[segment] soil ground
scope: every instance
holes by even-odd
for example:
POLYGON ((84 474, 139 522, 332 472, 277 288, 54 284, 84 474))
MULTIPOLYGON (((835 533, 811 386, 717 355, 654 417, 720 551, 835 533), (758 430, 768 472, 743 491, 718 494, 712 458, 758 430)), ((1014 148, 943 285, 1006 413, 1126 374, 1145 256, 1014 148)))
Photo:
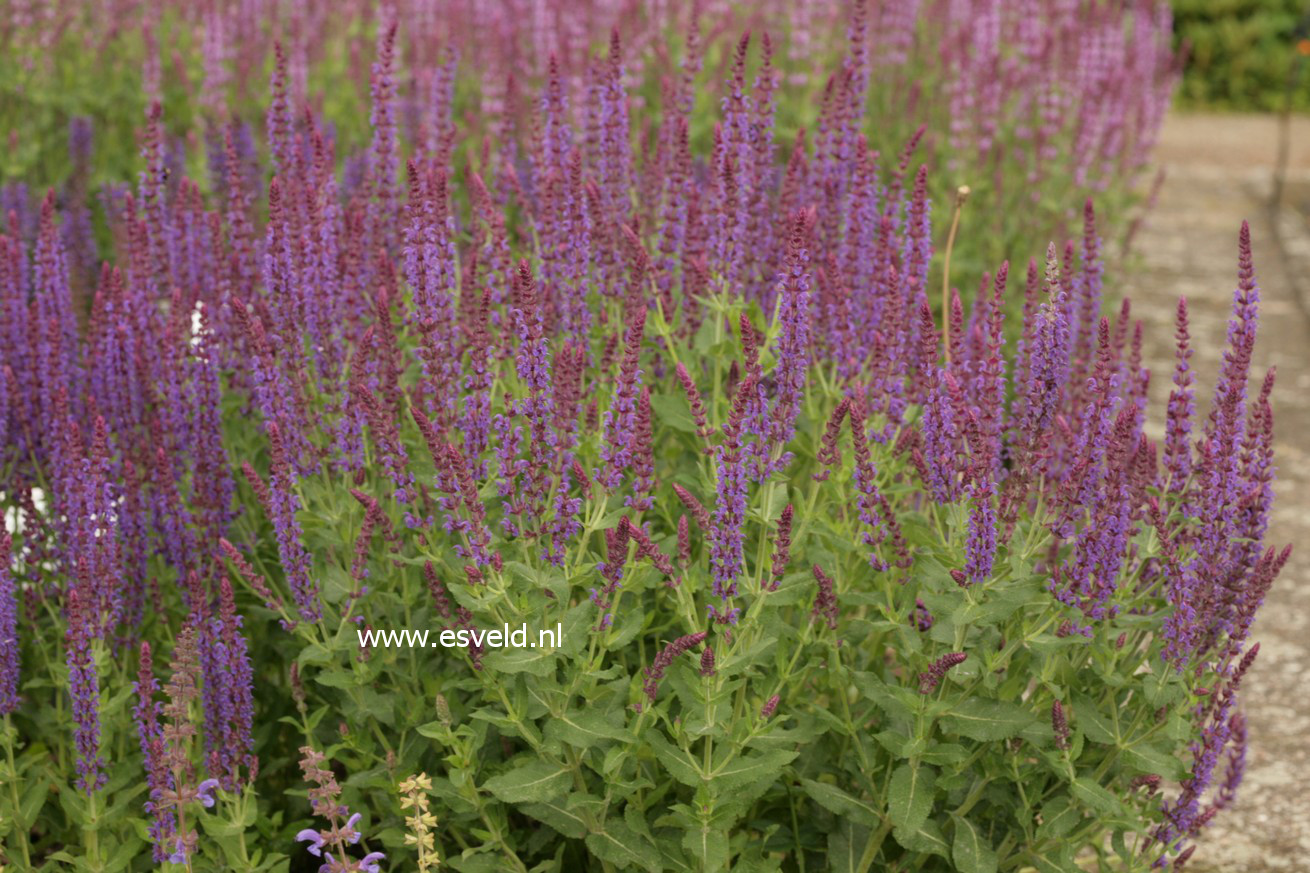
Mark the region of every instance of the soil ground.
POLYGON ((1151 402, 1158 437, 1172 366, 1172 320, 1177 297, 1188 298, 1200 411, 1204 415, 1217 372, 1236 276, 1238 227, 1244 218, 1251 224, 1256 269, 1262 297, 1254 374, 1262 378, 1266 367, 1278 367, 1274 399, 1277 477, 1275 506, 1268 544, 1294 544, 1293 556, 1272 590, 1253 633, 1261 647, 1258 659, 1244 684, 1241 699, 1250 724, 1246 776, 1235 807, 1219 816, 1203 835, 1189 870, 1207 873, 1265 873, 1269 871, 1310 871, 1310 797, 1304 788, 1310 769, 1310 696, 1303 684, 1310 679, 1310 315, 1310 117, 1293 120, 1289 168, 1281 208, 1270 207, 1278 139, 1278 121, 1271 116, 1189 115, 1169 117, 1156 154, 1167 175, 1157 203, 1134 243, 1136 267, 1126 281, 1135 316, 1143 320, 1152 372, 1151 402))

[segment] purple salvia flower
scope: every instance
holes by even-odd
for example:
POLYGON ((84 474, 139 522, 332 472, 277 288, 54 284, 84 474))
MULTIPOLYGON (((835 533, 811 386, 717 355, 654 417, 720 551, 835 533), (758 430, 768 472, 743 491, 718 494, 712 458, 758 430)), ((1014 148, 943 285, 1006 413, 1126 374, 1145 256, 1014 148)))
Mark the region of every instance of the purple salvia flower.
POLYGON ((492 536, 486 525, 486 513, 472 473, 463 454, 452 444, 443 443, 432 422, 417 408, 411 408, 411 414, 431 453, 437 472, 437 487, 447 495, 437 501, 446 514, 444 530, 460 534, 461 542, 454 547, 459 556, 473 561, 478 569, 491 564, 493 559, 488 550, 492 536))
POLYGON ((699 675, 702 677, 711 677, 716 675, 714 650, 712 646, 707 645, 703 651, 700 661, 700 668, 699 675))
POLYGON ((822 618, 829 629, 836 629, 840 612, 834 588, 833 579, 827 575, 819 565, 815 564, 812 568, 817 587, 817 593, 811 611, 812 620, 822 618))
POLYGON ((610 408, 603 417, 604 433, 600 456, 604 464, 594 472, 596 482, 611 491, 616 490, 622 479, 622 472, 631 462, 630 437, 634 430, 633 425, 642 373, 640 366, 640 353, 647 311, 643 304, 628 307, 625 328, 625 349, 610 408))
POLYGON ((975 475, 979 477, 994 477, 1000 474, 1001 449, 1005 392, 1005 366, 1003 354, 1004 295, 1008 279, 1009 266, 1007 261, 997 271, 990 305, 984 310, 988 316, 985 326, 985 346, 979 350, 979 362, 976 387, 977 407, 982 443, 977 454, 975 475))
POLYGON ((655 485, 654 461, 652 439, 651 403, 649 387, 644 386, 638 398, 637 409, 632 419, 634 431, 631 437, 631 452, 633 475, 633 494, 624 498, 624 505, 640 511, 652 508, 653 502, 651 495, 655 485))
POLYGON ((274 174, 289 174, 294 165, 293 152, 291 108, 287 88, 287 66, 286 55, 280 40, 274 40, 274 61, 270 86, 271 100, 266 116, 266 128, 268 132, 269 148, 274 174))
POLYGON ((655 701, 658 691, 659 683, 666 671, 680 655, 702 643, 708 635, 705 631, 685 635, 674 640, 667 645, 657 654, 650 667, 645 670, 646 680, 643 687, 644 692, 651 703, 655 701))
POLYGON ((1091 504, 1090 517, 1078 535, 1074 550, 1074 559, 1062 576, 1067 586, 1056 593, 1063 602, 1078 605, 1089 618, 1102 619, 1108 615, 1105 605, 1117 583, 1132 531, 1133 495, 1131 484, 1131 461, 1140 439, 1141 415, 1136 404, 1125 404, 1118 413, 1105 455, 1106 475, 1091 504))
POLYGON ((780 700, 780 695, 774 694, 761 706, 760 715, 761 720, 767 721, 776 713, 780 700))
POLYGON ((397 197, 398 151, 395 110, 394 58, 397 22, 393 20, 379 27, 377 41, 377 57, 370 76, 371 111, 370 120, 373 136, 368 155, 368 184, 370 192, 367 250, 392 249, 397 197))
POLYGON ((683 504, 696 520, 703 532, 708 532, 712 525, 709 513, 700 501, 679 483, 673 483, 672 487, 675 493, 683 504))
POLYGON ((237 515, 233 505, 235 491, 230 462, 222 441, 220 354, 217 339, 210 328, 209 309, 202 304, 200 311, 200 331, 192 351, 191 381, 195 405, 193 410, 195 443, 191 448, 195 466, 193 479, 196 505, 202 510, 208 542, 226 535, 228 526, 237 515))
POLYGON ((1280 552, 1271 547, 1261 556, 1242 583, 1242 589, 1235 599, 1226 657, 1235 657, 1248 637, 1256 615, 1274 581, 1290 557, 1292 547, 1289 543, 1280 552))
POLYGON ((600 77, 596 106, 599 140, 596 167, 603 213, 597 217, 615 227, 626 220, 627 206, 632 176, 628 99, 623 86, 624 73, 621 44, 618 29, 611 30, 608 58, 600 77))
MULTIPOLYGON (((1010 422, 1012 431, 1024 417, 1024 400, 1022 395, 1023 387, 1027 385, 1031 377, 1030 366, 1030 359, 1039 325, 1037 315, 1041 301, 1042 288, 1037 260, 1033 258, 1028 263, 1024 293, 1021 322, 1021 334, 1018 339, 1015 350, 1013 383, 1016 389, 1016 398, 1010 409, 1010 422)), ((1053 248, 1048 245, 1048 256, 1053 248)))
MULTIPOLYGON (((685 514, 679 516, 677 528, 677 547, 680 566, 685 570, 690 567, 692 561, 689 519, 685 514)), ((676 580, 671 584, 671 588, 678 584, 676 580)))
POLYGON ((417 503, 417 486, 412 472, 408 469, 409 459, 390 408, 386 407, 373 392, 360 382, 352 380, 352 403, 364 416, 378 451, 380 464, 392 481, 394 497, 399 504, 406 506, 405 515, 406 526, 413 528, 420 526, 420 521, 409 508, 417 503))
MULTIPOLYGON (((32 278, 34 327, 39 337, 35 347, 34 373, 36 380, 41 422, 46 422, 48 427, 58 426, 54 398, 55 386, 66 386, 70 397, 79 397, 80 374, 76 356, 78 340, 66 254, 55 223, 54 191, 51 190, 42 202, 32 278)), ((55 438, 51 432, 46 434, 47 443, 55 438)))
POLYGON ((160 706, 155 698, 159 690, 153 671, 152 653, 149 643, 141 642, 138 678, 135 687, 137 701, 134 711, 146 771, 147 799, 145 809, 153 817, 148 831, 154 844, 153 855, 157 862, 166 859, 165 846, 176 830, 176 821, 172 808, 160 800, 172 786, 172 777, 168 770, 163 737, 159 721, 160 706))
POLYGON ((206 697, 214 693, 222 699, 215 709, 222 717, 217 736, 213 738, 210 773, 221 774, 220 782, 225 790, 235 791, 244 783, 240 776, 241 768, 246 768, 246 782, 253 779, 257 769, 252 731, 254 714, 253 695, 253 676, 246 640, 241 631, 242 618, 236 611, 230 582, 224 577, 219 584, 219 609, 211 634, 211 643, 215 648, 217 688, 211 689, 206 685, 206 697))
POLYGON ((492 420, 496 438, 495 454, 500 474, 497 488, 499 496, 510 499, 506 501, 506 511, 501 523, 508 536, 515 537, 521 533, 509 515, 523 513, 527 508, 519 482, 526 463, 518 458, 523 435, 523 428, 515 424, 516 412, 512 398, 507 394, 504 399, 506 412, 496 414, 492 420))
POLYGON ((1046 282, 1048 298, 1036 311, 1028 352, 1022 367, 1026 377, 1018 387, 1023 418, 1018 427, 1020 441, 1032 452, 1039 451, 1049 432, 1068 378, 1071 340, 1067 309, 1068 305, 1056 274, 1057 265, 1054 245, 1048 248, 1046 282))
POLYGON ((629 537, 632 527, 625 517, 620 524, 604 532, 606 547, 606 560, 597 563, 597 569, 605 583, 601 590, 591 589, 591 600, 597 607, 601 614, 596 630, 603 630, 612 624, 613 614, 609 612, 613 605, 615 596, 621 586, 624 570, 627 562, 629 537))
POLYGON ((1066 714, 1061 700, 1056 700, 1052 702, 1051 717, 1053 732, 1057 749, 1064 751, 1068 751, 1070 747, 1070 730, 1066 714))
POLYGON ((261 262, 255 255, 255 233, 251 223, 251 194, 243 176, 244 170, 237 142, 237 135, 248 134, 247 129, 234 125, 227 128, 224 135, 225 151, 224 155, 226 187, 225 224, 228 230, 228 243, 232 253, 228 286, 228 295, 240 298, 249 297, 254 290, 257 264, 261 262))
POLYGON ((75 584, 69 591, 67 601, 66 659, 69 676, 69 691, 77 759, 78 789, 91 795, 107 782, 105 763, 100 751, 99 680, 92 649, 93 642, 98 635, 98 619, 91 595, 75 584))
POLYGON ((1241 711, 1234 711, 1229 719, 1229 729, 1230 745, 1224 778, 1208 815, 1229 807, 1236 801, 1237 791, 1244 777, 1247 751, 1247 729, 1245 717, 1241 711))
POLYGON ((1245 653, 1223 686, 1201 710, 1200 739, 1192 744, 1193 758, 1191 773, 1183 782, 1180 796, 1172 803, 1163 804, 1164 819, 1152 833, 1153 840, 1163 846, 1161 858, 1178 848, 1182 840, 1194 835, 1200 823, 1202 798, 1211 783, 1219 759, 1231 737, 1231 716, 1241 682, 1259 652, 1258 643, 1245 653))
MULTIPOLYGON (((781 326, 773 352, 778 364, 773 374, 777 387, 768 436, 772 452, 780 453, 783 447, 794 435, 796 418, 802 405, 809 361, 810 331, 809 254, 805 244, 813 213, 799 210, 793 216, 782 275, 779 279, 777 292, 781 299, 777 316, 781 326)), ((770 458, 766 475, 785 468, 786 460, 770 458)))
POLYGON ((670 577, 674 575, 675 569, 670 559, 653 541, 645 529, 631 521, 626 515, 621 523, 626 524, 628 537, 637 544, 636 556, 649 558, 656 568, 662 573, 670 577))
POLYGON ((447 45, 443 62, 432 71, 428 97, 428 110, 424 146, 428 157, 436 166, 444 168, 449 165, 456 132, 453 116, 455 83, 458 68, 459 54, 453 46, 447 45))
POLYGON ((794 511, 793 504, 789 503, 782 512, 778 520, 775 538, 775 547, 771 560, 771 568, 770 575, 772 580, 767 587, 769 591, 777 590, 785 573, 790 560, 791 534, 794 511))
POLYGON ((556 567, 564 567, 569 541, 583 529, 578 517, 584 502, 582 497, 570 496, 571 485, 574 471, 567 468, 561 471, 553 499, 553 518, 547 527, 546 532, 549 536, 542 550, 542 558, 556 567))
POLYGON ((571 130, 568 121, 568 98, 557 56, 553 52, 548 59, 548 70, 546 78, 546 87, 540 102, 542 123, 539 153, 541 161, 536 169, 538 188, 544 188, 546 181, 552 173, 563 176, 572 151, 571 130))
POLYGON ((714 594, 727 603, 737 592, 736 580, 743 570, 743 532, 748 484, 743 455, 743 422, 748 398, 756 393, 754 376, 747 376, 738 387, 728 420, 722 428, 723 440, 717 451, 718 488, 711 530, 711 562, 714 594))
POLYGON ((1273 458, 1273 415, 1270 399, 1276 375, 1276 368, 1270 368, 1266 373, 1257 399, 1252 403, 1242 447, 1242 479, 1248 494, 1239 505, 1239 516, 1236 526, 1240 537, 1233 545, 1232 560, 1235 566, 1250 567, 1256 563, 1268 526, 1269 516, 1273 502, 1273 481, 1275 473, 1273 458))
POLYGON ((414 293, 414 311, 422 331, 422 355, 425 373, 437 401, 432 410, 441 410, 441 420, 448 421, 453 417, 459 372, 455 318, 455 300, 458 284, 454 217, 450 215, 447 200, 447 177, 442 169, 423 174, 412 160, 409 164, 411 211, 410 225, 406 230, 404 262, 406 277, 414 293))
POLYGON ((313 450, 305 435, 295 386, 274 355, 273 340, 266 334, 263 319, 246 311, 246 303, 239 299, 233 299, 231 309, 238 322, 242 324, 254 360, 251 369, 254 397, 263 417, 266 432, 275 425, 282 428, 290 470, 297 477, 313 472, 313 450))
POLYGON ((516 307, 511 310, 519 339, 515 362, 517 375, 527 388, 529 394, 517 403, 517 412, 528 421, 530 459, 526 471, 528 475, 527 498, 533 516, 541 513, 537 504, 549 487, 548 481, 555 461, 557 438, 554 426, 555 409, 551 377, 551 361, 548 341, 545 336, 541 305, 530 265, 526 259, 519 263, 517 278, 516 307))
POLYGON ((159 705, 155 699, 159 689, 153 673, 152 650, 148 642, 142 640, 139 653, 138 680, 134 685, 137 701, 133 711, 143 756, 149 757, 149 748, 151 741, 158 737, 160 729, 158 722, 159 705))
MULTIPOLYGON (((1056 416, 1062 402, 1069 371, 1070 336, 1066 303, 1056 272, 1058 268, 1054 247, 1048 247, 1046 283, 1047 300, 1039 305, 1026 303, 1024 338, 1016 375, 1016 400, 1013 409, 1013 437, 1012 450, 1016 459, 1002 489, 1000 515, 1008 530, 1012 530, 1022 506, 1027 499, 1030 481, 1048 468, 1051 461, 1050 449, 1056 416)), ((1036 279, 1034 263, 1029 270, 1029 288, 1035 290, 1036 279)))
POLYGON ((966 660, 968 656, 963 652, 954 652, 943 655, 930 664, 929 669, 919 674, 919 690, 921 694, 928 694, 935 690, 950 669, 966 660))
POLYGON ((322 614, 317 585, 311 577, 311 558, 302 544, 303 536, 297 516, 301 506, 286 454, 286 447, 281 430, 275 422, 268 422, 267 426, 271 449, 269 493, 269 512, 274 528, 280 560, 301 619, 306 622, 316 622, 322 614))
POLYGON ((488 322, 489 295, 484 292, 478 296, 478 304, 473 321, 472 335, 467 339, 468 361, 463 368, 464 375, 462 384, 463 400, 457 426, 464 439, 464 455, 472 461, 475 478, 484 479, 487 474, 487 463, 483 455, 489 445, 492 422, 491 411, 492 402, 491 391, 495 376, 488 365, 491 351, 488 322))
POLYGON ((18 694, 20 671, 20 650, 17 623, 17 593, 12 566, 12 538, 9 533, 0 531, 0 715, 7 715, 16 709, 20 701, 18 694))
POLYGON ((687 119, 681 117, 675 120, 674 152, 665 175, 659 226, 659 255, 655 263, 656 286, 666 319, 673 321, 675 305, 672 292, 676 274, 684 256, 688 218, 687 186, 693 182, 691 158, 689 147, 689 129, 687 119))
POLYGON ((271 590, 263 576, 255 570, 236 547, 226 539, 219 539, 219 551, 222 557, 231 562, 241 577, 246 583, 264 602, 266 607, 271 611, 279 613, 283 612, 283 603, 281 598, 271 590))
POLYGON ((996 529, 996 511, 993 498, 995 489, 990 475, 985 473, 969 485, 970 507, 966 545, 966 561, 965 572, 970 584, 982 584, 990 578, 997 548, 996 529))
POLYGON ((915 605, 912 615, 914 626, 921 632, 926 632, 932 628, 935 620, 931 612, 920 598, 916 598, 915 605))
POLYGON ((845 417, 849 414, 851 403, 850 398, 843 398, 834 409, 826 424, 820 447, 815 458, 824 468, 820 472, 813 474, 812 478, 817 481, 826 481, 834 469, 838 469, 841 465, 840 436, 845 417))
POLYGON ((1095 507, 1095 492, 1101 481, 1114 418, 1113 406, 1117 401, 1119 382, 1111 346, 1108 320, 1102 317, 1099 322, 1098 354, 1095 368, 1086 382, 1081 402, 1086 405, 1076 419, 1082 424, 1072 449, 1072 462, 1059 503, 1059 511, 1051 531, 1065 539, 1073 535, 1075 518, 1086 509, 1095 507))
MULTIPOLYGON (((703 400, 694 380, 683 363, 679 361, 676 365, 676 374, 684 390, 692 417, 697 426, 697 433, 703 439, 708 439, 714 432, 713 427, 708 424, 707 415, 703 400)), ((703 451, 707 454, 712 452, 712 446, 707 445, 703 451)))
POLYGON ((869 528, 861 533, 861 540, 870 547, 868 558, 870 564, 875 570, 884 571, 889 569, 889 564, 880 554, 881 547, 892 533, 895 519, 889 510, 876 483, 877 471, 870 456, 865 428, 865 406, 857 400, 852 403, 848 417, 852 436, 855 459, 854 480, 856 486, 860 522, 869 528))
POLYGON ((1242 480, 1242 448, 1246 434, 1246 387, 1256 335, 1259 294, 1252 263, 1249 227, 1244 221, 1239 239, 1239 279, 1228 329, 1228 341, 1210 414, 1203 433, 1201 462, 1196 471, 1197 490, 1196 511, 1201 526, 1195 537, 1195 554, 1186 571, 1194 579, 1207 612, 1197 617, 1205 630, 1200 642, 1204 648, 1233 629, 1235 597, 1224 592, 1231 580, 1242 576, 1240 569, 1232 566, 1231 539, 1246 534, 1236 527, 1243 514, 1240 509, 1247 487, 1242 480))

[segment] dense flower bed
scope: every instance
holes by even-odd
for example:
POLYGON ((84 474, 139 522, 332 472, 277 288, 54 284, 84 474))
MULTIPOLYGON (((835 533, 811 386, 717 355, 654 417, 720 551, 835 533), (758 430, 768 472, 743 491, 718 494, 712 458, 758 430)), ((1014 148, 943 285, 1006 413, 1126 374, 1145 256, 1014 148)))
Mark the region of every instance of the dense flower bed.
POLYGON ((100 192, 110 247, 97 249, 80 198, 45 195, 30 229, 16 208, 0 241, 0 397, 7 533, 0 542, 0 710, 4 712, 0 831, 10 865, 72 864, 87 870, 433 869, 477 871, 906 869, 1073 870, 1092 856, 1107 870, 1184 864, 1198 831, 1236 796, 1246 744, 1237 691, 1258 649, 1248 638, 1262 599, 1288 556, 1263 542, 1272 501, 1272 372, 1248 395, 1259 296, 1245 226, 1227 350, 1208 407, 1196 395, 1184 302, 1163 443, 1149 439, 1141 328, 1126 305, 1104 318, 1102 244, 1089 200, 1079 236, 1016 272, 1000 261, 965 299, 940 277, 920 133, 880 160, 860 131, 871 65, 857 5, 851 45, 808 137, 775 146, 776 109, 791 86, 772 66, 770 39, 741 36, 727 61, 725 95, 704 150, 695 143, 698 42, 694 38, 658 107, 630 99, 619 32, 577 90, 548 58, 537 104, 458 146, 448 77, 412 126, 396 91, 397 26, 381 27, 371 74, 370 143, 356 160, 338 160, 335 132, 297 99, 294 53, 277 53, 262 160, 242 124, 211 127, 209 194, 171 156, 161 103, 147 111, 139 181, 100 192), (464 638, 454 649, 383 646, 373 630, 482 631, 523 625, 561 630, 548 646, 513 649, 464 638))
MULTIPOLYGON (((594 98, 593 55, 603 55, 610 27, 620 27, 626 47, 623 86, 642 124, 634 128, 636 155, 672 148, 663 106, 686 117, 694 152, 708 153, 737 37, 749 30, 773 45, 775 139, 789 146, 805 127, 811 151, 854 163, 858 131, 889 161, 920 126, 925 126, 921 154, 938 169, 930 179, 933 196, 946 201, 960 184, 970 185, 982 207, 971 211, 955 257, 961 266, 979 273, 1006 258, 1039 257, 1046 239, 1076 232, 1079 205, 1095 194, 1108 243, 1124 241, 1150 188, 1147 160, 1178 76, 1165 0, 1078 4, 1062 0, 867 0, 647 2, 640 0, 398 0, 382 12, 400 22, 393 107, 401 140, 435 153, 447 139, 457 164, 525 162, 535 128, 540 88, 554 57, 572 125, 582 130, 594 98), (845 128, 838 141, 821 125, 820 116, 845 128)), ((61 202, 87 204, 87 191, 136 177, 140 120, 155 99, 165 105, 164 162, 177 179, 189 174, 208 193, 223 191, 223 128, 231 124, 253 199, 262 202, 266 180, 255 162, 278 39, 284 56, 288 105, 296 115, 308 103, 331 140, 348 188, 368 167, 371 62, 378 10, 376 0, 339 0, 328 7, 261 0, 46 2, 13 0, 0 28, 0 128, 9 134, 0 162, 0 210, 17 210, 25 235, 34 239, 40 197, 48 185, 61 186, 61 202)), ((748 60, 747 84, 757 75, 758 54, 748 60)), ((519 167, 520 184, 531 186, 531 172, 519 167)))

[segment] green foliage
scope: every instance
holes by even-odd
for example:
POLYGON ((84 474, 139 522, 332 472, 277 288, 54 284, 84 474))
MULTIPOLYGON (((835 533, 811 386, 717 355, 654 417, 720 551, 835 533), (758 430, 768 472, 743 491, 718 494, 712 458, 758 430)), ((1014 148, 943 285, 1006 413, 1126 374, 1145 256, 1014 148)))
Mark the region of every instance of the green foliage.
POLYGON ((1310 76, 1305 72, 1305 54, 1298 51, 1298 43, 1310 38, 1310 8, 1301 0, 1178 0, 1174 3, 1175 29, 1179 42, 1190 47, 1179 96, 1184 105, 1250 111, 1277 111, 1289 106, 1298 111, 1310 111, 1310 76))

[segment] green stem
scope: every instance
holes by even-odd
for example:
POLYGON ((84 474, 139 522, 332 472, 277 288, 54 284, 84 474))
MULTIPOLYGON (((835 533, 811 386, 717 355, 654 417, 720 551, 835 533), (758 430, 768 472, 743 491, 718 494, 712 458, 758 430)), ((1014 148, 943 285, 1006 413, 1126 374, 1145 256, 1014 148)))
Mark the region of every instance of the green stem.
POLYGON ((7 712, 4 717, 5 743, 6 754, 9 771, 9 784, 12 803, 12 813, 14 820, 25 869, 31 869, 31 862, 29 842, 28 823, 18 819, 21 814, 21 803, 17 785, 17 775, 13 747, 13 741, 16 733, 12 725, 11 715, 7 712))
POLYGON ((87 823, 83 830, 86 843, 87 858, 91 869, 96 872, 103 869, 100 857, 98 834, 99 817, 96 805, 96 793, 92 791, 88 794, 87 807, 87 823))

